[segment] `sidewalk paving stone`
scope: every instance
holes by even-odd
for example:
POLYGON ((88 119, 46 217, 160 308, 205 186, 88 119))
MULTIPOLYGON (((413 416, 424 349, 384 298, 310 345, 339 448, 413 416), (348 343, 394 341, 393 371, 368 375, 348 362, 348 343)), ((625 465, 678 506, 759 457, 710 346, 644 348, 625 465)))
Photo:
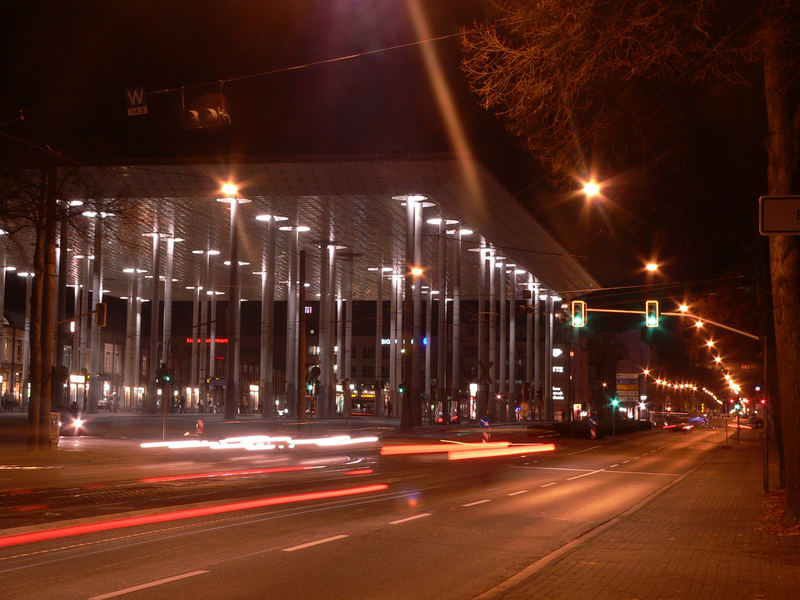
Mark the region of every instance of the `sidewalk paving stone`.
POLYGON ((750 599, 793 600, 800 598, 800 535, 777 535, 761 529, 759 521, 763 505, 761 449, 755 440, 743 440, 741 445, 716 450, 694 471, 648 503, 618 521, 539 571, 519 585, 496 596, 507 600, 570 599, 591 600, 750 599))

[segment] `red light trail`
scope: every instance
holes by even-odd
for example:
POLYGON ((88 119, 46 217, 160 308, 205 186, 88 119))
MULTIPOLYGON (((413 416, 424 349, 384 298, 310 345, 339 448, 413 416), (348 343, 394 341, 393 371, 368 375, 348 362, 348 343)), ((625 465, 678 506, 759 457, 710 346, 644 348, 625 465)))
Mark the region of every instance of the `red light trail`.
POLYGON ((388 489, 387 484, 374 484, 363 486, 256 499, 224 504, 125 518, 43 530, 0 537, 0 548, 87 534, 185 519, 194 518, 283 504, 336 498, 382 491, 388 489))

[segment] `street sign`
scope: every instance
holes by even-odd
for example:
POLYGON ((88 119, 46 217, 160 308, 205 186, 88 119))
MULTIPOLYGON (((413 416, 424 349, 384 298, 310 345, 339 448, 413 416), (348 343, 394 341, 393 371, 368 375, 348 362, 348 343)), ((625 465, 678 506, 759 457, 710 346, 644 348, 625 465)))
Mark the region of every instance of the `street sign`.
POLYGON ((759 201, 759 230, 762 235, 770 235, 783 234, 796 235, 800 234, 800 196, 760 196, 759 201))
POLYGON ((144 88, 134 88, 126 90, 127 116, 134 116, 148 114, 148 110, 144 88))
POLYGON ((479 423, 480 427, 484 428, 488 428, 490 425, 490 419, 485 416, 480 419, 479 423))

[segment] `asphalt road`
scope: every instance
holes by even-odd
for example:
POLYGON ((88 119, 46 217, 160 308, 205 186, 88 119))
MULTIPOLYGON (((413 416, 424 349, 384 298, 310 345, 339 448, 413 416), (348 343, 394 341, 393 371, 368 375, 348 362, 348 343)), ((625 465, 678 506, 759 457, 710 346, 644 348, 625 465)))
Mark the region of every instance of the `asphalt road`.
POLYGON ((119 598, 326 598, 474 598, 587 531, 625 511, 671 483, 694 466, 725 437, 720 430, 699 430, 688 433, 653 431, 602 444, 584 440, 556 441, 557 451, 510 458, 447 462, 443 455, 416 457, 380 457, 377 445, 265 456, 250 451, 221 455, 203 449, 136 467, 139 477, 131 478, 129 470, 113 478, 102 468, 96 478, 110 481, 3 493, 4 514, 22 514, 11 533, 132 517, 166 516, 159 522, 0 547, 0 588, 2 597, 20 599, 119 598), (164 481, 162 477, 177 474, 215 476, 164 481), (186 516, 178 510, 199 510, 186 516), (161 476, 157 482, 140 481, 161 476))

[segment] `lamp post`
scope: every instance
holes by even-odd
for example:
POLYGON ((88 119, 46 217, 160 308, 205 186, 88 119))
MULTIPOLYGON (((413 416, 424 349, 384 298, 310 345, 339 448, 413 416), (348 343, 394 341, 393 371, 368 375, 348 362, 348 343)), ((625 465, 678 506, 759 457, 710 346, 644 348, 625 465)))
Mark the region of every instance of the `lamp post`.
POLYGON ((237 413, 239 389, 239 375, 238 371, 240 331, 240 298, 241 292, 240 287, 239 268, 240 264, 238 259, 239 249, 239 205, 251 202, 247 199, 238 197, 238 187, 231 183, 226 183, 220 188, 225 197, 216 200, 230 205, 230 261, 229 284, 229 315, 230 329, 226 375, 224 414, 226 419, 234 419, 237 413))

